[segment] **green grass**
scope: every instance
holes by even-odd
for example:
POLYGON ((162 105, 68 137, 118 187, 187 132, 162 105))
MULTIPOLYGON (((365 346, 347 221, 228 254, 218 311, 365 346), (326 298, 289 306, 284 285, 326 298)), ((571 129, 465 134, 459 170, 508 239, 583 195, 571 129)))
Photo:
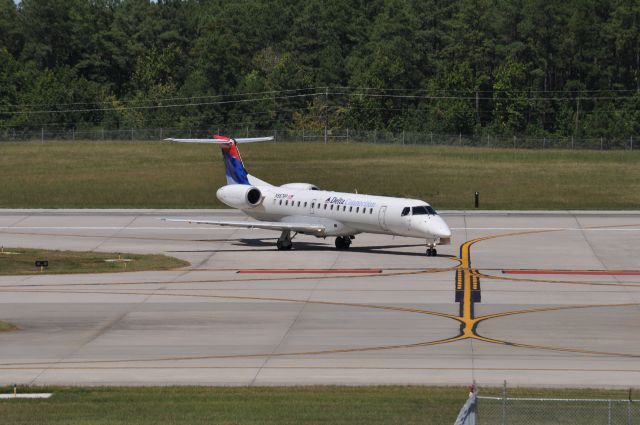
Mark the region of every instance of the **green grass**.
MULTIPOLYGON (((640 151, 603 151, 523 150, 426 146, 412 146, 357 144, 263 144, 242 145, 241 150, 249 172, 276 185, 288 182, 310 182, 331 190, 420 198, 441 209, 473 208, 473 192, 479 191, 481 209, 638 209, 640 205, 640 151)), ((0 164, 5 184, 0 185, 0 208, 210 208, 223 206, 215 197, 216 189, 225 184, 223 165, 217 148, 209 145, 156 142, 126 143, 61 142, 46 144, 0 143, 0 164)))
MULTIPOLYGON (((468 396, 466 388, 456 387, 389 386, 376 387, 326 387, 161 387, 37 388, 28 388, 28 392, 54 392, 53 398, 43 400, 27 400, 21 399, 0 401, 0 418, 6 424, 71 424, 75 425, 144 424, 218 424, 415 424, 453 424, 459 410, 468 396)), ((526 390, 520 389, 509 393, 531 396, 592 398, 597 397, 624 399, 628 393, 624 391, 565 390, 526 390)), ((0 392, 10 393, 11 388, 4 387, 0 392)), ((488 390, 487 394, 500 392, 497 390, 488 390)))
POLYGON ((12 255, 0 254, 0 275, 17 275, 34 274, 93 273, 153 270, 167 270, 187 266, 188 262, 176 258, 163 255, 120 254, 114 253, 63 251, 15 248, 3 248, 4 252, 10 252, 17 253, 12 255), (35 265, 35 260, 48 260, 48 267, 41 272, 35 265), (130 262, 107 262, 106 259, 116 259, 120 257, 133 260, 130 262))
POLYGON ((0 321, 0 332, 3 332, 15 330, 18 328, 16 326, 10 323, 2 321, 0 321))

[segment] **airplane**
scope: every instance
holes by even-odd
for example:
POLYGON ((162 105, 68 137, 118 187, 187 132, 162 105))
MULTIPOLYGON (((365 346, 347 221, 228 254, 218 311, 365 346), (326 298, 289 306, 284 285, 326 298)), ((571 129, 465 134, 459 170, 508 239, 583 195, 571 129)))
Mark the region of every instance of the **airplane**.
POLYGON ((335 247, 339 250, 347 250, 358 233, 371 233, 418 238, 426 240, 426 256, 437 256, 436 245, 450 245, 451 232, 447 224, 431 205, 421 200, 340 192, 325 191, 310 183, 290 183, 274 186, 248 173, 240 156, 238 144, 273 140, 273 137, 244 138, 232 138, 215 135, 207 139, 187 139, 169 138, 164 141, 187 143, 207 143, 220 145, 225 166, 227 184, 217 190, 216 196, 223 203, 244 213, 257 221, 233 221, 165 218, 166 221, 275 230, 282 232, 276 243, 277 250, 290 250, 293 245, 292 240, 298 234, 314 236, 320 238, 335 237, 335 247))

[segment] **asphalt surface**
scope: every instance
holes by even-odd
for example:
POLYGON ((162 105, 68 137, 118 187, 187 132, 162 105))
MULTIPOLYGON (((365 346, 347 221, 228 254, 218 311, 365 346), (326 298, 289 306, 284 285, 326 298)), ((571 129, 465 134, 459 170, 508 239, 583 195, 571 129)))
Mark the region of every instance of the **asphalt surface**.
POLYGON ((242 218, 233 211, 75 210, 0 210, 0 246, 143 253, 164 253, 191 261, 191 267, 172 271, 104 274, 0 276, 0 319, 19 325, 18 331, 0 333, 0 384, 169 385, 456 384, 500 385, 505 380, 517 386, 636 387, 640 377, 640 213, 609 212, 443 212, 453 232, 453 245, 440 247, 438 257, 427 257, 421 240, 374 235, 358 235, 349 251, 336 251, 331 240, 297 237, 292 252, 275 250, 276 232, 162 222, 159 217, 242 218))

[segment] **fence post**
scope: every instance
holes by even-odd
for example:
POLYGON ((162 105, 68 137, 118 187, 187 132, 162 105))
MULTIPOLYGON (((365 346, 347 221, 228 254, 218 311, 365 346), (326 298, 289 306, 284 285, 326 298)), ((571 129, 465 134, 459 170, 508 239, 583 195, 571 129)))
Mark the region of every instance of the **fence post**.
POLYGON ((461 133, 460 131, 459 136, 459 145, 462 146, 461 133))
POLYGON ((274 143, 277 143, 277 130, 274 129, 274 143))
POLYGON ((44 130, 42 126, 41 131, 41 144, 43 144, 44 140, 44 130))
POLYGON ((544 150, 546 145, 546 137, 543 137, 543 145, 542 149, 544 150))
POLYGON ((633 150, 633 136, 630 136, 630 149, 633 150))
POLYGON ((405 130, 403 130, 402 135, 402 145, 406 144, 405 143, 405 130))
POLYGON ((346 131, 346 142, 349 143, 349 128, 347 128, 346 131))
POLYGON ((632 405, 632 388, 629 388, 628 399, 628 406, 627 425, 631 425, 632 421, 631 422, 632 415, 631 417, 632 405))
POLYGON ((164 128, 160 127, 160 138, 162 141, 163 137, 163 129, 164 128))
POLYGON ((75 141, 75 128, 72 128, 72 141, 75 141))
POLYGON ((513 146, 515 150, 516 148, 516 137, 514 134, 513 139, 513 146))
POLYGON ((601 150, 603 150, 603 137, 601 136, 600 140, 601 144, 600 143, 601 147, 601 150))
POLYGON ((374 129, 374 144, 378 143, 377 142, 377 129, 374 129))
POLYGON ((430 142, 432 146, 433 144, 433 132, 430 132, 430 142))
POLYGON ((506 419, 507 413, 506 409, 507 389, 507 384, 506 379, 503 383, 502 402, 502 420, 501 425, 506 425, 506 419))
POLYGON ((574 137, 572 134, 571 139, 571 148, 573 151, 574 147, 574 137))

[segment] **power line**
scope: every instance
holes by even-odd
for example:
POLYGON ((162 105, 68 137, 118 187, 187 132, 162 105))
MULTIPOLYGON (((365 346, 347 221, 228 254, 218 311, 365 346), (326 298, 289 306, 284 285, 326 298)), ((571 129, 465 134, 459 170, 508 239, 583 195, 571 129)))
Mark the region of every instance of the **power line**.
POLYGON ((39 106, 37 107, 48 106, 74 106, 85 105, 108 104, 115 102, 123 104, 139 102, 154 102, 167 101, 190 100, 225 98, 230 98, 244 96, 266 95, 271 94, 296 92, 309 90, 318 90, 323 87, 308 87, 310 88, 290 89, 276 90, 257 92, 251 92, 228 94, 206 95, 199 96, 181 97, 155 98, 147 100, 135 99, 116 99, 100 101, 64 103, 46 103, 24 104, 18 104, 4 105, 4 107, 21 108, 39 106))
POLYGON ((304 94, 247 99, 231 100, 212 102, 207 102, 187 103, 163 105, 143 106, 114 107, 104 108, 71 109, 59 110, 46 110, 24 111, 12 111, 2 112, 3 114, 14 115, 70 113, 97 112, 129 110, 138 110, 161 109, 195 106, 208 106, 221 105, 267 101, 280 100, 284 99, 324 96, 324 93, 311 93, 304 94))

